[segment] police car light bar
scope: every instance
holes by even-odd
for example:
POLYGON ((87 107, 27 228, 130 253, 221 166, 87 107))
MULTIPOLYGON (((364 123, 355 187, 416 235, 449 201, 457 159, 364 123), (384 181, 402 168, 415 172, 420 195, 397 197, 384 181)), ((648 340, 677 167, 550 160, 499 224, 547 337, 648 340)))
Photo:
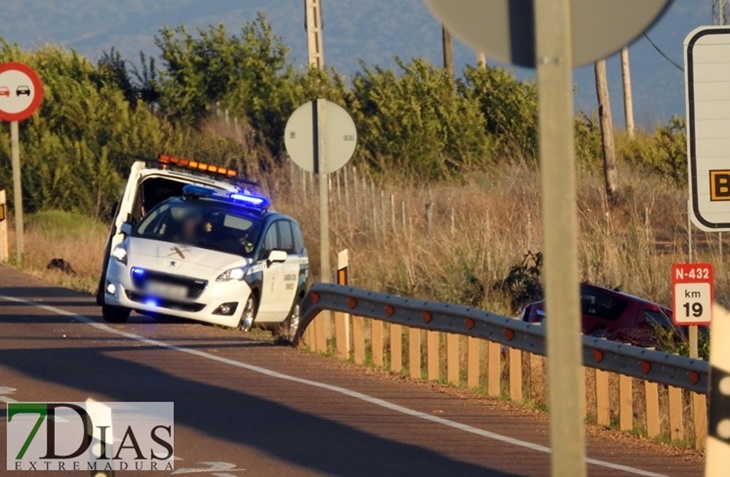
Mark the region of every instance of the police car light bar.
POLYGON ((167 164, 215 174, 219 174, 231 178, 239 178, 238 174, 235 170, 208 164, 186 159, 179 158, 163 154, 158 155, 158 162, 162 164, 167 164))
POLYGON ((187 196, 202 198, 212 198, 229 202, 262 211, 265 211, 271 204, 270 200, 265 196, 257 195, 248 192, 232 193, 217 190, 207 187, 191 184, 183 186, 183 194, 187 196))

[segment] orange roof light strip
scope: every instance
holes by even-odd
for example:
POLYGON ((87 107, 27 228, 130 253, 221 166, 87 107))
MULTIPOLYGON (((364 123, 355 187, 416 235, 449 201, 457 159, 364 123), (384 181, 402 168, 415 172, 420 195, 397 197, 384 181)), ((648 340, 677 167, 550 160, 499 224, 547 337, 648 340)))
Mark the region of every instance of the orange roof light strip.
POLYGON ((158 161, 163 164, 168 164, 211 173, 223 175, 230 177, 237 177, 237 171, 234 170, 190 160, 171 156, 163 154, 159 154, 158 161))

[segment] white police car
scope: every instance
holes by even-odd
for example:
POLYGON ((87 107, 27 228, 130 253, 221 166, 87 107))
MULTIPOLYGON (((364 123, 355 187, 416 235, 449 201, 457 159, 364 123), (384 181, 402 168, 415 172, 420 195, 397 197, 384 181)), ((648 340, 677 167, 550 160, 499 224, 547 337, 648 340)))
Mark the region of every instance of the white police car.
POLYGON ((117 323, 126 321, 132 310, 145 314, 163 314, 248 330, 254 323, 276 327, 287 337, 293 336, 299 321, 299 302, 304 294, 308 275, 308 259, 299 226, 293 218, 269 210, 270 199, 250 192, 245 184, 236 181, 232 170, 160 155, 160 162, 151 168, 141 161, 134 164, 110 233, 97 299, 106 321, 117 323), (185 167, 196 172, 173 170, 185 167), (201 171, 214 177, 203 177, 201 171))

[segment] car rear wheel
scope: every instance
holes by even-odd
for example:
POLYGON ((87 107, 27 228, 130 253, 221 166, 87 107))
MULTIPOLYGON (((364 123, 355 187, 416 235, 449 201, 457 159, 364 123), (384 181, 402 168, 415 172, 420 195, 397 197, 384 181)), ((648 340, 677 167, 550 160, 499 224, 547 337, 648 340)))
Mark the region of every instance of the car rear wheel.
POLYGON ((123 323, 127 321, 129 317, 131 310, 126 308, 108 305, 102 305, 102 316, 106 322, 115 323, 123 323))
POLYGON ((257 306, 255 297, 251 295, 246 302, 239 322, 238 329, 242 331, 246 332, 250 331, 253 325, 255 319, 256 311, 257 306))

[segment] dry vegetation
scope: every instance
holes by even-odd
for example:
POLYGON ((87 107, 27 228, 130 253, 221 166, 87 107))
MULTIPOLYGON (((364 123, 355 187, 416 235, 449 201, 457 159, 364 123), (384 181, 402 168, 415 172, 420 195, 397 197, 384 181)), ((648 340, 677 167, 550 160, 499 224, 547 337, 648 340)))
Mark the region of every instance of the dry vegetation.
MULTIPOLYGON (((514 313, 507 297, 491 288, 528 251, 541 250, 541 220, 538 170, 520 165, 504 166, 470 176, 460 183, 439 183, 426 186, 409 182, 381 183, 350 168, 331 177, 331 221, 333 253, 344 248, 350 249, 350 275, 352 285, 406 295, 478 306, 500 313, 514 313)), ((620 203, 607 208, 600 175, 584 172, 580 178, 578 207, 581 227, 580 258, 582 279, 601 285, 619 286, 623 291, 670 304, 669 271, 672 263, 688 260, 686 192, 654 176, 629 171, 624 166, 620 203)), ((101 264, 107 226, 66 212, 43 212, 29 217, 26 232, 26 268, 33 273, 88 292, 94 290, 101 264), (45 269, 51 258, 65 258, 77 272, 76 277, 45 269)), ((303 228, 316 278, 319 263, 317 189, 314 180, 293 167, 279 170, 261 180, 273 197, 276 208, 297 217, 303 228)), ((717 300, 727 304, 730 275, 722 265, 722 248, 718 235, 701 233, 694 229, 694 260, 707 260, 716 266, 717 300)))

